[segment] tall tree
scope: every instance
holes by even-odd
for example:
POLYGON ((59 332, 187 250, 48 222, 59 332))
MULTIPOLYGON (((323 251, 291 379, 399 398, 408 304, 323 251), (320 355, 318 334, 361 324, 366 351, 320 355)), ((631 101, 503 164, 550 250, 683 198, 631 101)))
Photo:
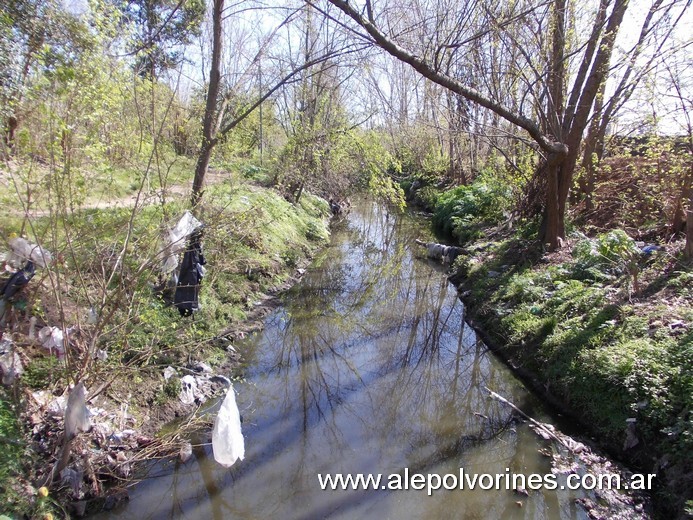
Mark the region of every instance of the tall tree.
MULTIPOLYGON (((408 33, 400 30, 397 34, 388 29, 388 10, 383 8, 377 13, 371 0, 365 0, 362 10, 346 0, 328 0, 356 23, 361 35, 396 58, 408 64, 428 79, 487 109, 501 118, 526 131, 540 148, 544 158, 537 172, 545 179, 547 186, 544 202, 543 240, 553 248, 558 247, 565 236, 565 217, 568 194, 572 183, 583 134, 588 122, 597 92, 608 76, 610 60, 616 37, 628 5, 628 0, 615 0, 602 24, 597 16, 593 19, 592 34, 595 45, 582 46, 581 65, 569 96, 564 95, 566 42, 565 17, 566 1, 551 2, 551 40, 549 57, 541 80, 546 87, 543 105, 544 121, 524 111, 509 107, 500 100, 470 85, 471 78, 453 76, 441 70, 435 59, 436 53, 418 53, 405 47, 406 39, 399 39, 398 34, 408 33)), ((482 35, 487 34, 488 28, 476 28, 477 32, 453 35, 453 39, 437 45, 436 51, 452 49, 461 54, 482 35)), ((505 14, 505 20, 495 20, 500 28, 537 11, 546 3, 524 8, 519 5, 505 14)), ((437 15, 455 17, 455 12, 448 13, 438 11, 437 15)), ((452 5, 441 5, 441 11, 454 9, 452 5)), ((520 52, 527 54, 528 49, 519 48, 520 52)))
POLYGON ((51 72, 62 66, 68 66, 78 58, 82 50, 92 44, 91 39, 82 23, 74 16, 64 10, 61 5, 53 0, 9 0, 0 4, 0 115, 4 154, 12 154, 15 143, 15 134, 21 122, 21 105, 35 71, 51 72))
POLYGON ((181 48, 191 43, 193 38, 199 35, 201 23, 205 14, 205 0, 128 0, 123 6, 123 20, 133 27, 133 36, 129 49, 136 57, 135 68, 140 76, 155 79, 163 72, 177 66, 183 59, 181 48))
MULTIPOLYGON (((289 70, 282 70, 270 81, 265 77, 263 89, 255 98, 233 106, 234 94, 249 77, 256 76, 250 73, 265 56, 267 44, 276 36, 276 30, 272 31, 264 40, 258 51, 250 60, 243 70, 236 71, 235 80, 222 77, 223 21, 233 15, 225 10, 225 0, 213 0, 212 11, 212 53, 205 99, 202 134, 198 157, 196 164, 191 196, 191 204, 196 209, 203 194, 205 179, 214 148, 235 128, 266 100, 285 85, 296 81, 301 77, 301 73, 316 65, 354 51, 348 46, 317 50, 298 63, 291 65, 289 70)), ((293 9, 278 26, 286 26, 293 18, 297 11, 293 9)))

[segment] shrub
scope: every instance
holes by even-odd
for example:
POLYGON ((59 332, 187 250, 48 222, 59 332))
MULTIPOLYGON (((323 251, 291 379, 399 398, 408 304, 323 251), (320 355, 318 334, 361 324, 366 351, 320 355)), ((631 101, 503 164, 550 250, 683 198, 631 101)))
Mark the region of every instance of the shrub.
POLYGON ((481 223, 492 224, 502 221, 504 210, 508 207, 510 200, 510 194, 507 188, 495 180, 482 176, 469 185, 456 187, 439 195, 437 202, 433 219, 434 225, 444 232, 452 235, 459 239, 470 238, 470 230, 481 223))

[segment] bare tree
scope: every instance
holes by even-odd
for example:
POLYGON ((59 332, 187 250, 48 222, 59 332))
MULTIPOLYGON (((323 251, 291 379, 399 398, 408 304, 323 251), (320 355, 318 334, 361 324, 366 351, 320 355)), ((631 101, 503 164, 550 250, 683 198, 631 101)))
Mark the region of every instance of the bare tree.
MULTIPOLYGON (((258 75, 249 74, 265 57, 265 48, 276 34, 276 30, 271 33, 247 66, 245 72, 237 75, 235 85, 222 85, 223 21, 233 15, 225 11, 225 0, 214 0, 212 7, 212 51, 206 95, 201 144, 194 175, 191 198, 191 205, 196 208, 202 197, 205 178, 214 148, 236 127, 266 100, 284 86, 298 80, 302 72, 316 65, 354 51, 350 46, 313 53, 309 58, 291 67, 289 71, 280 72, 274 81, 269 81, 263 85, 264 90, 251 101, 232 108, 228 106, 236 86, 258 75), (222 87, 227 94, 222 96, 222 87)), ((280 27, 291 22, 297 10, 293 9, 280 24, 280 27)))
MULTIPOLYGON (((519 21, 523 21, 541 11, 551 30, 548 57, 542 69, 538 67, 535 57, 528 53, 545 50, 540 46, 532 50, 517 44, 517 54, 525 55, 528 66, 536 68, 538 76, 528 90, 536 100, 534 115, 523 108, 509 106, 487 89, 471 87, 472 78, 455 76, 442 70, 437 57, 444 52, 455 52, 457 59, 481 37, 487 35, 490 28, 475 26, 470 17, 479 15, 476 10, 466 11, 455 4, 437 3, 436 16, 450 17, 456 20, 456 26, 469 29, 452 34, 447 40, 435 43, 418 53, 408 48, 410 44, 401 29, 396 32, 391 29, 389 13, 385 6, 377 12, 371 0, 367 0, 361 9, 344 0, 329 0, 354 22, 360 35, 398 59, 408 64, 425 77, 527 132, 544 156, 537 172, 545 181, 543 240, 553 248, 558 247, 565 236, 565 219, 567 200, 574 174, 584 132, 588 124, 596 96, 608 76, 614 43, 628 5, 628 0, 615 0, 612 5, 605 1, 592 20, 590 43, 577 48, 569 57, 580 62, 569 93, 565 92, 567 70, 565 65, 568 48, 566 25, 567 2, 563 1, 511 7, 493 14, 494 25, 502 29, 504 35, 513 36, 505 28, 519 21), (457 13, 463 13, 459 19, 455 18, 457 13)), ((538 30, 534 37, 539 40, 542 34, 538 30)))
MULTIPOLYGON (((684 14, 691 4, 691 0, 680 2, 675 1, 666 3, 662 0, 654 0, 642 22, 637 40, 625 53, 620 78, 611 95, 607 97, 605 81, 601 86, 596 99, 592 117, 587 134, 581 163, 585 173, 580 182, 580 188, 586 200, 586 210, 592 209, 592 194, 596 180, 596 169, 604 154, 607 134, 617 114, 631 98, 640 83, 651 74, 658 63, 665 62, 677 48, 667 50, 664 46, 671 38, 674 31, 684 14)), ((603 0, 600 6, 600 16, 606 5, 603 0)))

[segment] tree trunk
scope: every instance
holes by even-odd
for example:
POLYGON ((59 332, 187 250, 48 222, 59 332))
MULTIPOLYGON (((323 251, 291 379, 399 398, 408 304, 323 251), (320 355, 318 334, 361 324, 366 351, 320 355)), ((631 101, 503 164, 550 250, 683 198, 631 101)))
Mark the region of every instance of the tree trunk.
MULTIPOLYGON (((592 67, 583 87, 577 103, 575 113, 568 125, 570 130, 564 141, 568 148, 568 152, 561 162, 557 175, 558 207, 559 221, 558 228, 559 238, 565 238, 565 219, 567 208, 567 202, 576 166, 583 134, 597 94, 608 76, 609 66, 614 43, 628 5, 628 0, 616 0, 605 31, 597 50, 592 67)), ((549 241, 552 247, 554 241, 549 241)))
POLYGON ((693 260, 693 188, 689 184, 688 191, 688 203, 686 223, 686 241, 684 251, 684 256, 686 260, 693 260))
POLYGON ((193 209, 197 208, 203 193, 204 182, 213 148, 216 143, 214 134, 216 115, 216 107, 220 86, 220 68, 222 44, 222 13, 224 5, 224 0, 214 0, 213 9, 213 32, 212 59, 210 68, 209 85, 207 92, 205 111, 203 121, 203 131, 202 142, 195 171, 191 196, 191 202, 193 209))
POLYGON ((8 116, 5 129, 4 135, 3 137, 5 145, 5 152, 8 157, 14 154, 15 148, 15 139, 16 131, 18 127, 18 121, 16 115, 12 115, 8 116))

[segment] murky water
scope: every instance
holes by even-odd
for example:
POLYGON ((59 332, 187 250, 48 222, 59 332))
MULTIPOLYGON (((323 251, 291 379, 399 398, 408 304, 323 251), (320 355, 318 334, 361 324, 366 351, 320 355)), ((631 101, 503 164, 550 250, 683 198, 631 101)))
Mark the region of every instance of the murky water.
POLYGON ((382 473, 385 485, 389 474, 459 474, 462 467, 467 474, 550 474, 550 460, 538 450, 552 447, 515 418, 509 408, 488 398, 485 386, 503 395, 537 418, 548 418, 539 403, 486 348, 464 321, 464 308, 440 267, 422 257, 413 239, 427 236, 427 223, 410 216, 394 216, 378 204, 366 203, 352 210, 347 223, 335 231, 331 245, 314 262, 302 282, 285 296, 284 305, 267 317, 265 330, 241 347, 247 354, 247 382, 235 384, 243 420, 247 458, 228 470, 213 462, 210 445, 197 447, 189 463, 158 464, 150 477, 131 490, 131 501, 107 518, 273 519, 358 518, 587 518, 574 501, 581 491, 533 491, 528 498, 507 490, 436 490, 430 497, 425 490, 322 491, 317 474, 338 473, 382 473))

